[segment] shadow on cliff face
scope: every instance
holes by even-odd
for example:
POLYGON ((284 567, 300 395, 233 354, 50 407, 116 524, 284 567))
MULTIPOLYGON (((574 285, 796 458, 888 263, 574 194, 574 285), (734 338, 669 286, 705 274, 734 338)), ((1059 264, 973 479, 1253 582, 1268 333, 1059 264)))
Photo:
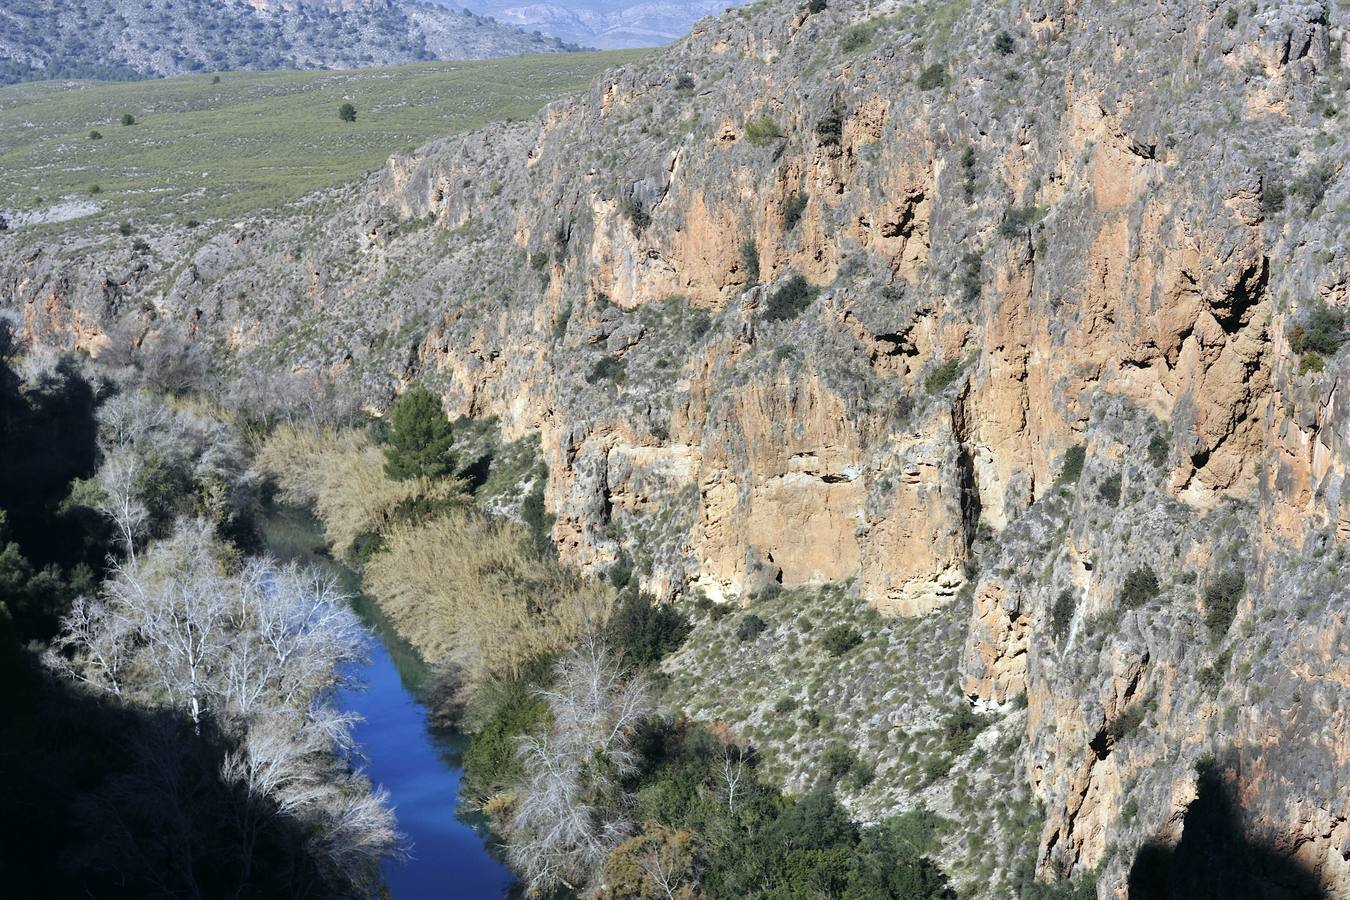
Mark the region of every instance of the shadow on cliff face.
POLYGON ((1316 900, 1330 900, 1311 871, 1275 849, 1249 838, 1243 826, 1242 813, 1232 786, 1212 763, 1199 769, 1198 794, 1185 815, 1182 840, 1174 846, 1151 842, 1140 849, 1129 872, 1129 900, 1316 900))

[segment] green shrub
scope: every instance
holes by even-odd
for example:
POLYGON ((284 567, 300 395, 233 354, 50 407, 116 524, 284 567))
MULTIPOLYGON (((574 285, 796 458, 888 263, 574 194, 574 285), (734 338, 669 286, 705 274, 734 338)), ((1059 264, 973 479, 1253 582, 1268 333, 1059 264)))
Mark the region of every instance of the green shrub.
POLYGON ((671 604, 654 602, 653 598, 631 589, 623 597, 606 627, 606 635, 611 646, 621 651, 637 666, 651 666, 679 648, 692 629, 687 617, 671 604))
POLYGON ((621 214, 628 219, 636 233, 642 234, 651 223, 651 218, 650 214, 640 199, 633 195, 629 195, 621 201, 620 208, 621 214))
POLYGON ((88 193, 92 195, 97 195, 102 193, 102 187, 96 183, 91 185, 88 190, 88 193))
POLYGON ((1310 212, 1321 203, 1329 186, 1335 175, 1335 167, 1327 161, 1322 161, 1310 166, 1305 172, 1290 183, 1288 190, 1289 196, 1300 198, 1303 202, 1303 208, 1310 212))
POLYGON ((808 308, 817 295, 817 290, 801 275, 793 274, 771 294, 764 316, 768 321, 787 321, 795 318, 808 308))
POLYGON ((1224 19, 1224 24, 1227 29, 1234 29, 1239 21, 1239 11, 1234 5, 1227 9, 1224 19))
POLYGON ((1067 484, 1077 482, 1081 476, 1085 463, 1085 448, 1082 444, 1068 448, 1065 454, 1060 474, 1059 481, 1067 484))
POLYGON ((686 73, 682 73, 676 79, 674 83, 674 90, 679 93, 687 93, 692 91, 695 87, 695 82, 692 76, 686 73))
POLYGON ((982 279, 983 257, 979 252, 970 251, 963 254, 958 272, 960 292, 963 301, 970 303, 979 299, 982 289, 982 279))
POLYGON ((851 626, 840 624, 832 627, 825 632, 821 641, 823 647, 832 657, 839 657, 851 650, 862 642, 862 636, 856 629, 851 626))
POLYGON ((127 127, 135 125, 136 121, 135 117, 129 113, 122 114, 121 121, 121 126, 127 127))
POLYGON ((999 228, 1000 235, 1007 239, 1013 239, 1025 234, 1027 230, 1038 222, 1044 214, 1044 209, 1034 206, 1019 208, 1011 208, 1007 210, 999 228))
POLYGON ((815 129, 815 133, 818 143, 823 146, 838 146, 842 141, 843 111, 840 107, 835 107, 825 116, 818 121, 815 129))
POLYGON ((783 218, 785 231, 792 232, 799 223, 809 202, 809 196, 800 192, 795 192, 787 196, 784 205, 783 218))
POLYGON ((827 7, 827 0, 809 0, 805 8, 808 14, 817 14, 824 11, 827 7))
POLYGON ((89 139, 97 141, 102 139, 103 137, 102 133, 96 130, 92 130, 89 134, 89 139))
POLYGON ((1156 467, 1162 467, 1167 463, 1170 451, 1170 443, 1164 435, 1155 432, 1152 436, 1148 445, 1147 451, 1150 462, 1156 467))
POLYGON ((530 267, 537 271, 542 271, 549 265, 550 257, 546 251, 539 251, 530 255, 529 261, 530 267))
POLYGON ((926 784, 935 782, 947 774, 951 769, 955 762, 953 757, 943 754, 935 754, 925 758, 921 766, 921 773, 926 784))
POLYGON ((832 783, 838 781, 848 774, 859 761, 858 754, 843 742, 835 741, 827 746, 820 759, 820 771, 823 778, 832 783))
POLYGON ((1056 641, 1062 641, 1069 633, 1069 626, 1073 621, 1073 611, 1077 606, 1077 600, 1071 588, 1065 587, 1054 600, 1054 606, 1050 607, 1050 632, 1056 641))
POLYGON ((877 24, 869 22, 853 24, 843 32, 839 42, 839 47, 842 52, 849 53, 863 48, 870 44, 877 31, 877 24))
POLYGON ((785 714, 796 710, 798 706, 798 702, 797 698, 789 695, 781 698, 774 704, 774 711, 780 714, 785 714))
POLYGON ((925 378, 925 387, 929 394, 936 394, 940 393, 953 383, 960 374, 963 362, 959 359, 952 359, 941 364, 932 370, 925 378))
POLYGON ((1197 674, 1198 681, 1208 694, 1213 696, 1218 693, 1225 679, 1231 660, 1233 651, 1231 647, 1216 657, 1213 662, 1201 668, 1197 674))
POLYGON ((948 82, 948 75, 944 65, 940 63, 933 63, 924 69, 920 75, 917 82, 920 90, 926 91, 944 87, 948 82))
POLYGON ((1156 574, 1153 569, 1147 566, 1143 566, 1130 572, 1124 581, 1121 593, 1121 602, 1128 608, 1136 608, 1143 605, 1157 596, 1160 591, 1160 585, 1156 574))
POLYGON ((740 246, 740 254, 742 267, 747 277, 747 285, 757 285, 760 281, 759 253, 756 241, 752 238, 746 238, 740 246))
POLYGON ((860 790, 868 786, 875 780, 876 774, 875 766, 858 757, 851 767, 848 774, 848 780, 851 787, 856 790, 860 790))
POLYGON ((518 737, 538 731, 548 719, 548 705, 533 693, 532 686, 522 681, 502 682, 493 688, 492 709, 486 722, 472 738, 462 758, 464 786, 470 795, 482 797, 519 780, 525 775, 517 751, 518 737))
POLYGON ((1034 876, 1034 867, 1035 863, 1034 858, 1031 862, 1031 872, 1026 878, 1017 900, 1097 900, 1097 876, 1092 873, 1085 874, 1075 881, 1067 879, 1048 882, 1037 880, 1034 876))
POLYGON ((1284 182, 1273 176, 1267 176, 1263 181, 1261 200, 1261 208, 1264 215, 1268 217, 1277 214, 1284 209, 1287 198, 1287 191, 1284 182))
POLYGON ((1325 369, 1325 358, 1319 354, 1314 352, 1306 352, 1299 357, 1299 375, 1322 373, 1325 369))
POLYGON ((440 399, 423 387, 415 386, 398 398, 389 410, 389 425, 384 470, 386 476, 399 482, 419 478, 442 478, 454 472, 453 458, 450 451, 453 441, 451 425, 442 408, 440 399))
POLYGON ((118 227, 119 232, 123 237, 130 236, 134 230, 130 222, 126 221, 122 221, 118 227))
POLYGON ((989 719, 976 714, 970 706, 963 702, 942 723, 940 746, 943 751, 954 756, 960 756, 970 749, 978 735, 989 725, 989 719))
POLYGON ((605 356, 595 363, 585 378, 589 384, 596 384, 603 381, 618 384, 622 384, 626 379, 627 372, 625 363, 621 358, 614 356, 605 356))
POLYGON ((1145 715, 1145 706, 1141 703, 1134 703, 1107 723, 1105 730, 1112 743, 1117 743, 1129 736, 1141 725, 1145 715))
POLYGON ((963 192, 967 203, 973 202, 976 186, 976 170, 977 156, 973 146, 968 145, 963 152, 960 162, 963 176, 963 192))
POLYGON ((755 638, 768 628, 767 623, 760 617, 752 613, 743 617, 737 627, 736 636, 740 642, 747 642, 755 638))
POLYGON ((1015 49, 1015 43, 1013 37, 1008 31, 1004 30, 997 35, 993 43, 993 47, 995 51, 1004 56, 1011 55, 1015 49))
POLYGON ((552 331, 552 340, 557 341, 562 340, 566 333, 572 312, 572 304, 569 302, 560 309, 553 324, 552 331))
POLYGON ((1202 597, 1206 612, 1205 623, 1209 630, 1212 638, 1217 641, 1226 634, 1236 614, 1237 606, 1245 593, 1245 578, 1241 572, 1229 571, 1216 576, 1205 588, 1202 597))
POLYGON ((354 105, 349 102, 345 102, 339 107, 338 116, 341 121, 348 123, 355 123, 357 118, 357 111, 354 105))
POLYGON ((766 117, 762 117, 751 121, 745 126, 745 138, 752 145, 758 147, 767 146, 783 138, 783 133, 778 123, 766 117))
POLYGON ((1320 356, 1335 356, 1345 339, 1345 316, 1343 311, 1331 308, 1319 301, 1314 304, 1301 323, 1296 324, 1289 328, 1287 335, 1292 350, 1299 354, 1316 354, 1320 356))
POLYGON ((1102 480, 1098 490, 1098 496, 1102 501, 1114 506, 1119 504, 1122 494, 1122 476, 1118 472, 1102 480))

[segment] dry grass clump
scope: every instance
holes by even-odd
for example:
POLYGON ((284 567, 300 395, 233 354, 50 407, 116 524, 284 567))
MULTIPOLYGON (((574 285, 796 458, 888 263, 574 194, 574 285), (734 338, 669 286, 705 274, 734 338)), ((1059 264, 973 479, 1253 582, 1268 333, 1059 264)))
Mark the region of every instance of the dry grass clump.
POLYGON ((603 623, 613 602, 607 587, 598 582, 581 580, 538 554, 527 530, 518 523, 485 519, 466 512, 454 512, 418 525, 397 525, 385 534, 384 549, 367 564, 365 586, 411 643, 429 660, 451 659, 475 676, 518 676, 527 662, 573 644, 580 635, 603 623))
POLYGON ((384 477, 384 455, 363 430, 317 430, 285 425, 278 427, 261 446, 256 459, 257 470, 277 482, 283 502, 313 509, 325 528, 325 536, 336 554, 347 558, 363 536, 383 531, 392 523, 394 514, 401 505, 420 499, 446 497, 464 491, 460 481, 429 482, 424 479, 394 481, 384 477))

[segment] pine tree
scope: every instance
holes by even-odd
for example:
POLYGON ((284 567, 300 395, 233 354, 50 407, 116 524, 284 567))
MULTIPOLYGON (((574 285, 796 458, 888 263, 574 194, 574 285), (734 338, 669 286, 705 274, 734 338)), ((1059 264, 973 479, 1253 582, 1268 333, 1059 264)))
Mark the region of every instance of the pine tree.
POLYGON ((390 424, 384 471, 387 476, 396 480, 406 480, 418 477, 437 478, 453 473, 453 462, 450 450, 452 439, 451 425, 442 410, 439 399, 423 387, 414 387, 398 399, 391 408, 389 415, 390 424))

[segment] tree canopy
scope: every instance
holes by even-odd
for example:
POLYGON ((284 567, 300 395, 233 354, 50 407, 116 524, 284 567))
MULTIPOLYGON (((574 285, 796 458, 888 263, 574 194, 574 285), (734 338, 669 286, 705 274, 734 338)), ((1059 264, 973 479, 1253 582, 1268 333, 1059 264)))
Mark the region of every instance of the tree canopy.
POLYGON ((408 480, 419 477, 440 478, 453 474, 453 459, 450 450, 453 438, 451 426, 441 407, 439 399, 424 387, 414 387, 399 398, 390 409, 388 443, 385 449, 386 461, 384 469, 387 476, 396 480, 408 480))

